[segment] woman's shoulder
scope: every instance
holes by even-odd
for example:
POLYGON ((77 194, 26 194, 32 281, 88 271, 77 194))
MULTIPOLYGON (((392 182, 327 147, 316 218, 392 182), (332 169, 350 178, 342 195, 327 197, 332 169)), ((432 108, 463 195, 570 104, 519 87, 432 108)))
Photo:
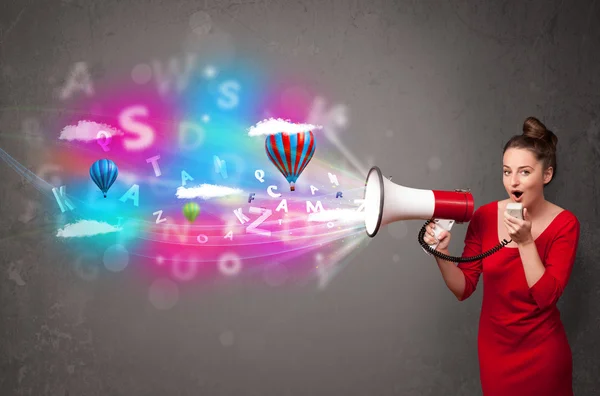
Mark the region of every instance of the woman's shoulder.
POLYGON ((494 221, 497 214, 498 205, 498 201, 493 201, 484 204, 475 209, 472 215, 471 222, 476 223, 486 223, 492 221, 494 221))
POLYGON ((554 204, 553 203, 550 210, 553 212, 553 216, 556 221, 563 225, 567 224, 572 223, 579 226, 579 221, 575 214, 569 210, 554 204))
POLYGON ((487 203, 486 203, 477 208, 473 214, 473 216, 482 217, 487 217, 492 216, 497 214, 498 209, 499 201, 492 201, 487 203))
POLYGON ((555 240, 558 238, 565 238, 572 243, 577 244, 580 236, 580 222, 574 213, 567 209, 565 209, 556 205, 551 208, 551 215, 555 217, 551 220, 551 224, 546 228, 550 228, 549 233, 551 236, 551 240, 555 240))

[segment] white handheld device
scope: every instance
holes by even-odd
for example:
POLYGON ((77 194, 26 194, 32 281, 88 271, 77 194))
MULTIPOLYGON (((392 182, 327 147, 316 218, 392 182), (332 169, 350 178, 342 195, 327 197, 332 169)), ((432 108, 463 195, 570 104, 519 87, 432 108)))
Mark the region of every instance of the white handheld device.
POLYGON ((506 210, 508 214, 516 218, 523 220, 523 205, 520 203, 511 203, 513 202, 506 204, 506 210))

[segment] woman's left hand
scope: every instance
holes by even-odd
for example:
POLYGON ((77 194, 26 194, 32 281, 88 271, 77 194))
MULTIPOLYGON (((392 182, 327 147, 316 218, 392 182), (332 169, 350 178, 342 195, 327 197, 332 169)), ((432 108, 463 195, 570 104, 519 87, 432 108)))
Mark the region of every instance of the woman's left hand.
POLYGON ((523 208, 523 214, 524 220, 519 219, 509 215, 507 211, 504 212, 504 223, 509 235, 513 241, 519 245, 526 244, 534 241, 531 232, 531 228, 532 224, 531 222, 526 208, 523 208))

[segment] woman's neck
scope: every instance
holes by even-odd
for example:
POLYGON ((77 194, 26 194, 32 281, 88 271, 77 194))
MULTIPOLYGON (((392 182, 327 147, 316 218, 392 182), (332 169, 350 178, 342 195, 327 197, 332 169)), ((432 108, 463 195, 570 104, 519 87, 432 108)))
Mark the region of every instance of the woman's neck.
POLYGON ((527 206, 527 209, 528 217, 533 220, 537 218, 539 218, 543 216, 548 206, 548 203, 542 195, 537 201, 533 202, 527 206))

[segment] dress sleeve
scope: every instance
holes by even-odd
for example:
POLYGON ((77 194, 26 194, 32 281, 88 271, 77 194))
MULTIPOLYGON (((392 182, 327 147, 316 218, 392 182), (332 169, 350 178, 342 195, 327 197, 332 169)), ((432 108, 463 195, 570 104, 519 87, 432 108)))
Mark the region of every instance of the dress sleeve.
POLYGON ((545 272, 542 276, 535 284, 530 287, 530 292, 537 305, 542 310, 550 306, 556 304, 568 282, 576 256, 580 233, 580 224, 576 217, 567 223, 559 232, 552 241, 544 264, 545 268, 545 272))
MULTIPOLYGON (((461 257, 469 257, 478 255, 482 253, 482 236, 480 231, 481 215, 481 211, 476 211, 473 216, 472 220, 469 223, 466 234, 464 244, 464 249, 461 257)), ((467 262, 458 264, 458 268, 461 269, 465 278, 465 288, 459 301, 463 301, 469 297, 475 290, 482 270, 482 260, 476 260, 478 261, 467 262)))

